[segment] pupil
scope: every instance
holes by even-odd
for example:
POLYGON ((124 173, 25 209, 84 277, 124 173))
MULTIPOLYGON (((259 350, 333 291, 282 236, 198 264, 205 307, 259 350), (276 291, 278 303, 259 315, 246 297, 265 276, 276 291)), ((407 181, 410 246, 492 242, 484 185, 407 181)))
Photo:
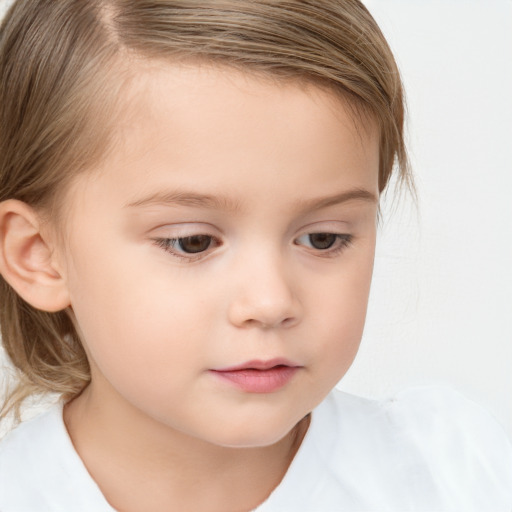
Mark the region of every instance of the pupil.
POLYGON ((196 235, 179 239, 179 243, 180 247, 184 252, 191 253, 197 253, 205 251, 210 245, 211 241, 211 237, 204 235, 196 235))
POLYGON ((330 233, 315 233, 309 235, 309 239, 312 246, 317 249, 327 249, 333 246, 336 240, 337 235, 330 233))

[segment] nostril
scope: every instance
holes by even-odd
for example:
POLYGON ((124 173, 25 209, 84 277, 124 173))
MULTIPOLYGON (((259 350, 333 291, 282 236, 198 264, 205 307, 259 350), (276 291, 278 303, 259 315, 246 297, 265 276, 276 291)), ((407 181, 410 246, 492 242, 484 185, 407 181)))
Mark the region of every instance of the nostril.
POLYGON ((293 317, 288 317, 284 319, 274 322, 270 322, 262 320, 254 319, 248 319, 244 322, 245 326, 250 327, 258 326, 263 329, 273 329, 277 327, 290 327, 295 323, 296 319, 293 317))
POLYGON ((294 324, 296 320, 296 319, 292 317, 287 317, 289 318, 285 318, 282 322, 282 326, 284 327, 288 327, 294 324))

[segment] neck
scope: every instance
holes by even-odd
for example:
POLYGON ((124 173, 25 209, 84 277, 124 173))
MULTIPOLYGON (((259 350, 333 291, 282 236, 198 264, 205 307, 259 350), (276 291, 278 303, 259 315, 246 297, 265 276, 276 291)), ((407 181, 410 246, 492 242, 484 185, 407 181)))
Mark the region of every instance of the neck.
POLYGON ((144 510, 150 512, 173 510, 216 511, 244 511, 253 509, 266 499, 283 478, 301 443, 309 425, 309 417, 304 418, 284 438, 269 446, 250 448, 234 448, 219 446, 188 435, 148 418, 128 404, 108 399, 103 388, 100 400, 92 384, 83 393, 64 407, 64 420, 76 450, 107 500, 116 509, 125 512, 144 510))

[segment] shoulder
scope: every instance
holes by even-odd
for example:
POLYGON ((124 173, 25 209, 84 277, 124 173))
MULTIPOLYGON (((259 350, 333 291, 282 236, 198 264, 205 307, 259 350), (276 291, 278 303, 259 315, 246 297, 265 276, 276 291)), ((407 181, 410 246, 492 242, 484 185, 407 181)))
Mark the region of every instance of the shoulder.
POLYGON ((462 441, 478 436, 488 438, 490 434, 495 434, 498 440, 508 443, 504 431, 492 415, 483 407, 453 389, 441 386, 425 386, 406 390, 389 399, 380 402, 380 406, 386 411, 392 421, 417 432, 421 436, 437 437, 437 435, 449 434, 455 431, 462 441))
POLYGON ((339 461, 350 459, 355 472, 363 480, 373 473, 376 481, 383 486, 382 497, 390 489, 395 496, 404 496, 404 505, 415 500, 414 496, 405 496, 404 486, 431 503, 441 510, 512 510, 512 446, 503 429, 493 417, 483 408, 454 390, 439 386, 426 386, 407 390, 385 400, 371 400, 334 391, 318 409, 320 428, 334 443, 327 449, 332 453, 336 453, 334 471, 339 471, 339 461))
POLYGON ((22 510, 28 510, 29 505, 35 506, 41 497, 45 484, 44 480, 46 473, 43 469, 44 463, 44 451, 54 433, 55 416, 59 408, 55 407, 31 420, 23 423, 5 436, 0 443, 0 509, 9 511, 18 508, 22 510), (27 498, 25 486, 27 481, 31 482, 31 497, 27 498))
POLYGON ((332 422, 352 428, 360 428, 371 419, 374 427, 385 431, 407 433, 409 438, 424 442, 430 439, 437 442, 455 435, 459 444, 467 444, 473 446, 474 439, 481 439, 489 450, 499 445, 502 456, 504 450, 512 455, 512 447, 503 429, 491 414, 481 406, 453 389, 446 387, 434 385, 407 389, 387 399, 375 400, 352 395, 336 390, 331 393, 320 407, 324 409, 321 415, 330 416, 332 422))
POLYGON ((512 491, 512 446, 504 430, 494 417, 480 405, 452 389, 439 386, 427 386, 408 390, 400 393, 393 398, 381 402, 381 406, 392 424, 415 445, 421 448, 431 463, 439 461, 447 462, 444 467, 448 473, 450 467, 460 473, 465 469, 465 473, 481 471, 498 480, 502 477, 512 491))
POLYGON ((90 477, 73 447, 62 418, 62 404, 59 403, 40 415, 23 423, 4 437, 0 443, 0 511, 5 512, 53 512, 71 510, 78 512, 90 510, 112 512, 111 508, 107 506, 96 485, 90 477))
POLYGON ((48 410, 29 420, 22 423, 17 427, 6 435, 0 442, 0 477, 4 479, 16 472, 18 467, 22 466, 26 468, 28 462, 32 461, 32 459, 39 456, 41 451, 47 444, 49 438, 55 436, 59 412, 61 405, 56 405, 48 410))

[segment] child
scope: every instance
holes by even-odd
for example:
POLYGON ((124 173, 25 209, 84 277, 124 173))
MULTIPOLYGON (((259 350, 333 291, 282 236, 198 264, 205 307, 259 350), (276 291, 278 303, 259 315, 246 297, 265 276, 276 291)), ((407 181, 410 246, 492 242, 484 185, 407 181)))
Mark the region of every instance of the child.
POLYGON ((0 508, 1 512, 207 511, 510 511, 512 507, 512 450, 500 427, 469 402, 451 392, 430 388, 405 392, 392 401, 378 402, 331 391, 353 362, 361 338, 373 264, 379 195, 386 189, 395 161, 404 183, 410 182, 403 139, 403 99, 398 70, 384 38, 366 9, 357 0, 158 0, 18 0, 6 16, 0 35, 0 222, 1 324, 4 348, 19 373, 20 383, 7 400, 3 411, 18 410, 22 400, 36 393, 57 392, 63 398, 56 407, 12 431, 0 445, 0 508))

